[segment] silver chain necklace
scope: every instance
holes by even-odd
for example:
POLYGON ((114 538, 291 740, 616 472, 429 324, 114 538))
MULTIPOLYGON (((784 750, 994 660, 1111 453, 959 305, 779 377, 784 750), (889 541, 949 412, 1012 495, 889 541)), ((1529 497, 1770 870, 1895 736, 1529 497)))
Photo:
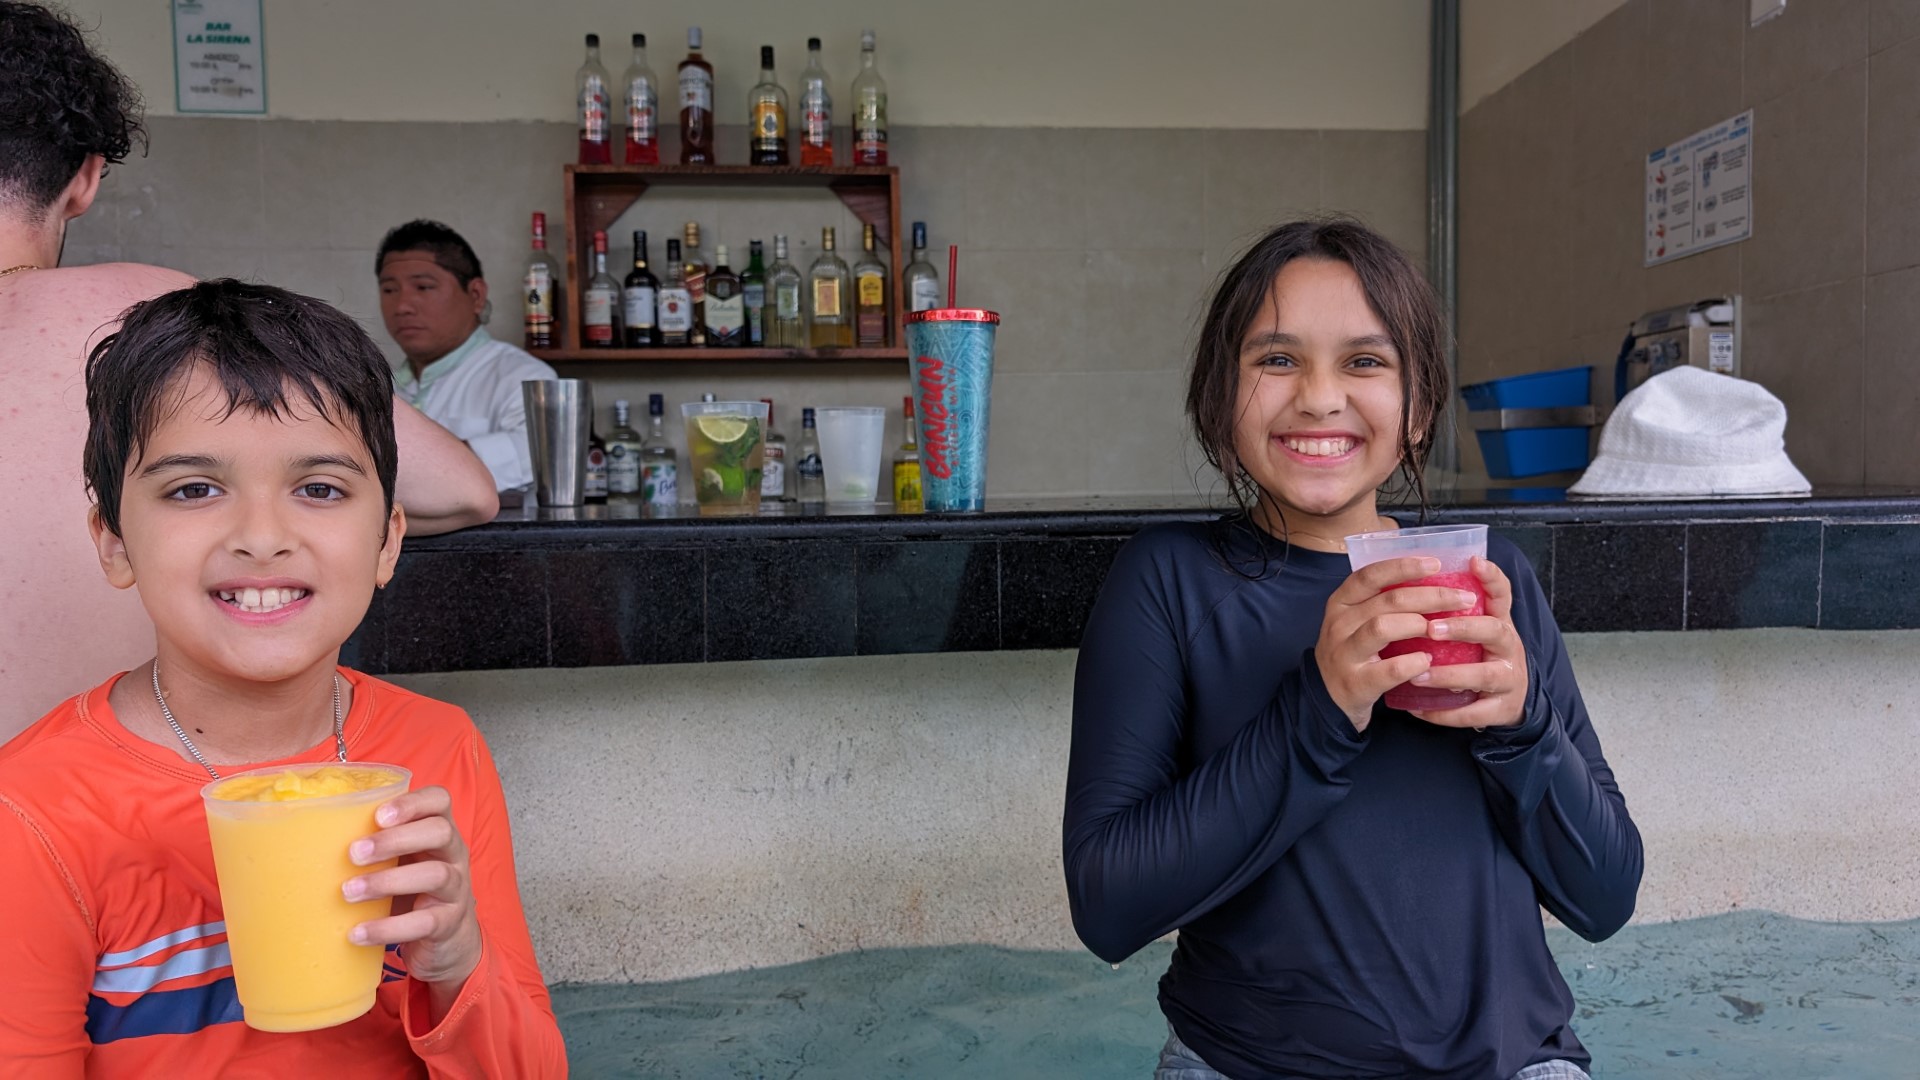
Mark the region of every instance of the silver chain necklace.
MULTIPOLYGON (((164 718, 192 758, 215 780, 221 779, 220 775, 186 733, 169 708, 161 690, 157 658, 151 664, 152 686, 155 698, 164 718)), ((347 750, 344 738, 343 714, 341 704, 340 676, 335 672, 332 681, 332 702, 334 722, 334 736, 337 760, 347 762, 347 750)))

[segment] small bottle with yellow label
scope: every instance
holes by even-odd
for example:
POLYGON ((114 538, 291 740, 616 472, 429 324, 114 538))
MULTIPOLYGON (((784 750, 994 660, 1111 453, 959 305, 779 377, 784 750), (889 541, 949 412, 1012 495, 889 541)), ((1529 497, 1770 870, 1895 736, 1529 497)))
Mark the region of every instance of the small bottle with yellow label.
POLYGON ((919 451, 914 406, 912 396, 904 398, 904 440, 893 456, 893 502, 896 513, 922 513, 924 509, 919 451))
POLYGON ((853 268, 855 295, 855 344, 862 347, 882 347, 888 344, 889 308, 887 267, 880 259, 876 250, 875 230, 871 223, 863 226, 863 252, 860 260, 853 268))

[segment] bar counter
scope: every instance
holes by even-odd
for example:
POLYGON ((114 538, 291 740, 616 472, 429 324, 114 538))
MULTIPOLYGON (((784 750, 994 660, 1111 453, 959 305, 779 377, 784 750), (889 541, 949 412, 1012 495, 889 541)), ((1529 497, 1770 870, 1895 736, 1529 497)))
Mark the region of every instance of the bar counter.
MULTIPOLYGON (((1074 648, 1111 558, 1133 533, 1156 523, 1210 520, 1219 510, 1165 499, 993 500, 984 514, 896 515, 887 507, 774 512, 745 518, 642 517, 632 505, 504 509, 492 524, 443 536, 407 540, 397 573, 343 652, 343 662, 374 674, 1060 648, 1074 648)), ((1857 630, 1920 627, 1920 490, 1818 488, 1810 499, 1573 502, 1553 488, 1453 493, 1431 511, 1428 523, 1486 522, 1528 554, 1566 632, 1802 627, 1857 630)), ((1386 508, 1409 524, 1418 512, 1386 508)))

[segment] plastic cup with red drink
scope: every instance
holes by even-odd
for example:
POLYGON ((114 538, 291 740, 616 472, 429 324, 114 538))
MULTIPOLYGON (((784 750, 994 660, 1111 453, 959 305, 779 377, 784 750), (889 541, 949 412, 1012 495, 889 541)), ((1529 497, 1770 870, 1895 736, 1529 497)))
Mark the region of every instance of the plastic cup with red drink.
MULTIPOLYGON (((1442 587, 1471 593, 1477 598, 1472 606, 1458 610, 1425 614, 1428 620, 1486 614, 1486 588, 1472 569, 1472 558, 1486 556, 1487 525, 1442 525, 1359 534, 1345 538, 1351 566, 1356 571, 1374 563, 1406 557, 1426 557, 1440 560, 1440 572, 1389 588, 1442 587)), ((1477 692, 1426 687, 1405 683, 1388 690, 1383 701, 1390 708, 1408 711, 1437 711, 1465 706, 1479 699, 1477 692)), ((1383 659, 1418 651, 1429 653, 1434 667, 1483 662, 1484 648, 1476 643, 1416 638, 1391 643, 1380 651, 1383 659)))

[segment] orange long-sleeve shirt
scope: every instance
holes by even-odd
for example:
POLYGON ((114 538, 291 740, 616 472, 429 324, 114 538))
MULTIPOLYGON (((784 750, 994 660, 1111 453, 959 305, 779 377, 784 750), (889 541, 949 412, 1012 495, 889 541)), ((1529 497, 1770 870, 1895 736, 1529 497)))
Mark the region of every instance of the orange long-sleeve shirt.
MULTIPOLYGON (((441 1023, 430 1027, 426 987, 406 976, 404 949, 390 950, 376 1004, 368 1014, 336 1028, 297 1034, 263 1033, 244 1026, 234 989, 210 844, 199 792, 209 777, 198 766, 126 732, 107 703, 115 679, 68 701, 0 749, 0 1069, 0 1078, 253 1077, 319 1076, 468 1078, 565 1076, 565 1051, 532 947, 518 894, 506 806, 492 758, 464 711, 343 668, 355 691, 344 729, 351 758, 406 766, 418 787, 440 784, 451 793, 454 821, 470 849, 472 889, 484 944, 482 959, 441 1023)), ((324 762, 332 758, 332 739, 304 754, 264 765, 324 762)))

